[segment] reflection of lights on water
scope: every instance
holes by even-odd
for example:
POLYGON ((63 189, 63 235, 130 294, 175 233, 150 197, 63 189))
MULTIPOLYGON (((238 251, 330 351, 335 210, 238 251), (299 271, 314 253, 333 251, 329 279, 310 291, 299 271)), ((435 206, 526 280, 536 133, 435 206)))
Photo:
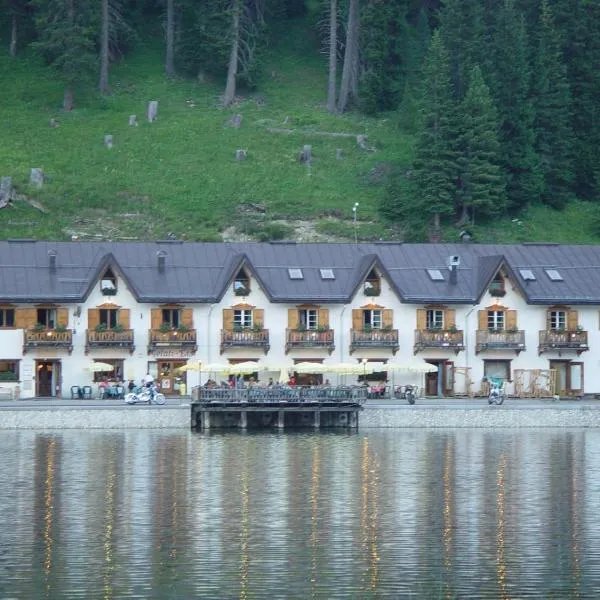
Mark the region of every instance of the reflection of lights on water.
POLYGON ((320 472, 320 465, 319 444, 314 444, 312 460, 311 481, 310 499, 311 509, 311 594, 314 598, 316 595, 317 569, 317 552, 319 541, 318 531, 319 523, 319 494, 320 472))
POLYGON ((53 539, 52 536, 53 515, 54 507, 54 473, 55 465, 56 443, 55 438, 48 441, 47 453, 44 498, 44 528, 43 532, 44 548, 44 560, 43 567, 45 575, 50 575, 52 568, 53 539))
POLYGON ((241 478, 241 521, 240 544, 241 557, 240 562, 240 599, 245 600, 247 597, 249 573, 249 481, 248 466, 245 462, 241 478))
MULTIPOLYGON (((376 459, 369 451, 368 438, 363 438, 361 465, 361 516, 360 520, 361 532, 361 546, 368 557, 369 570, 368 575, 369 581, 368 586, 373 590, 377 590, 378 580, 378 567, 379 557, 377 541, 378 515, 378 502, 379 464, 376 459)), ((367 584, 363 577, 363 586, 367 588, 367 584)))
POLYGON ((581 567, 580 560, 580 548, 579 539, 580 525, 579 502, 579 474, 574 465, 579 465, 581 461, 574 461, 569 467, 572 477, 571 484, 572 502, 571 500, 572 512, 572 521, 573 525, 572 534, 572 544, 573 580, 574 584, 571 593, 573 598, 580 598, 581 567))
MULTIPOLYGON (((452 566, 452 554, 451 554, 453 538, 453 514, 454 510, 453 503, 452 474, 453 465, 451 448, 447 445, 444 451, 442 480, 443 490, 443 534, 444 566, 448 574, 452 566)), ((446 597, 453 597, 450 587, 446 591, 446 597)))
POLYGON ((113 448, 110 454, 109 466, 106 485, 105 502, 106 509, 105 518, 104 547, 104 599, 107 600, 113 598, 112 577, 114 570, 114 564, 113 560, 114 556, 113 541, 115 510, 116 469, 116 454, 113 448))
POLYGON ((505 541, 505 480, 506 458, 504 454, 500 456, 499 466, 497 472, 497 495, 496 499, 497 511, 497 571, 498 584, 500 591, 500 596, 503 600, 507 598, 506 587, 505 541))

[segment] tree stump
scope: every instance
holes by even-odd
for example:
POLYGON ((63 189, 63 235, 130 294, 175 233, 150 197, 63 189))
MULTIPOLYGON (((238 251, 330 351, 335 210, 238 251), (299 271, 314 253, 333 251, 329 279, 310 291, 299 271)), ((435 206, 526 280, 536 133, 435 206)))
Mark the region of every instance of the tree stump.
POLYGON ((343 157, 343 152, 341 148, 336 148, 336 160, 343 160, 344 156, 343 157))
POLYGON ((104 138, 104 144, 106 148, 111 149, 113 146, 113 136, 111 135, 105 135, 104 138))
POLYGON ((148 109, 147 113, 148 121, 151 122, 155 121, 157 119, 158 105, 158 101, 150 101, 148 104, 148 109))
POLYGON ((30 184, 36 187, 42 187, 44 180, 44 174, 42 168, 32 168, 30 174, 30 184))
POLYGON ((137 127, 138 125, 137 120, 137 116, 135 115, 130 115, 129 118, 129 125, 137 127))
POLYGON ((309 145, 304 145, 303 150, 299 153, 298 158, 299 162, 307 164, 311 163, 312 156, 311 151, 311 146, 309 145))
POLYGON ((52 128, 57 128, 59 125, 58 121, 54 118, 51 118, 49 122, 49 126, 52 128))
POLYGON ((247 154, 246 150, 242 149, 238 149, 236 150, 236 154, 235 156, 237 161, 242 161, 246 159, 247 158, 247 154))
POLYGON ((240 114, 235 114, 230 118, 229 122, 228 122, 231 127, 238 128, 240 127, 243 119, 243 116, 240 114))
POLYGON ((12 198, 12 177, 2 177, 0 180, 0 209, 5 207, 9 202, 12 198))

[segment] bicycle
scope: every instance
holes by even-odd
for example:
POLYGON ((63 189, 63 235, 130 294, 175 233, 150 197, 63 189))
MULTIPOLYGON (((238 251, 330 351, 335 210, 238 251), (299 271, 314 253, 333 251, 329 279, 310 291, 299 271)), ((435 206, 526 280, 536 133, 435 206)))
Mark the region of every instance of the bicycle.
POLYGON ((488 404, 492 404, 499 405, 503 404, 506 396, 504 385, 504 380, 497 378, 488 376, 483 379, 489 384, 488 397, 488 404))
POLYGON ((148 387, 141 387, 135 388, 132 392, 126 393, 124 401, 128 404, 132 404, 145 403, 149 405, 153 404, 164 405, 166 401, 165 395, 157 391, 157 387, 155 385, 148 387))

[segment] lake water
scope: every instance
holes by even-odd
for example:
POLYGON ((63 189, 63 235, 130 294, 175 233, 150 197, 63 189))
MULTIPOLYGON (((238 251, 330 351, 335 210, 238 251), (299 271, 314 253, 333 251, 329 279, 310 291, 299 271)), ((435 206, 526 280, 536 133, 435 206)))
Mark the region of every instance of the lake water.
POLYGON ((365 430, 353 434, 285 433, 212 434, 154 431, 0 432, 0 599, 200 598, 215 599, 392 598, 439 599, 593 598, 600 597, 600 430, 365 430))

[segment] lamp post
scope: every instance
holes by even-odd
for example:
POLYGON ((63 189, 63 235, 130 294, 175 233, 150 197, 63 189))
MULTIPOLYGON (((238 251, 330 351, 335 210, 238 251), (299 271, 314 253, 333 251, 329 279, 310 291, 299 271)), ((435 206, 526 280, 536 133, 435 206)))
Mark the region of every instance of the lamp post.
POLYGON ((356 202, 355 203, 352 209, 353 213, 353 223, 354 227, 355 243, 356 245, 358 243, 357 226, 357 211, 359 204, 360 203, 356 202))

